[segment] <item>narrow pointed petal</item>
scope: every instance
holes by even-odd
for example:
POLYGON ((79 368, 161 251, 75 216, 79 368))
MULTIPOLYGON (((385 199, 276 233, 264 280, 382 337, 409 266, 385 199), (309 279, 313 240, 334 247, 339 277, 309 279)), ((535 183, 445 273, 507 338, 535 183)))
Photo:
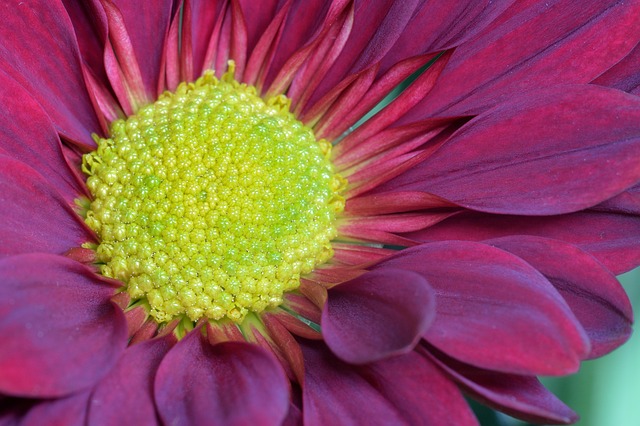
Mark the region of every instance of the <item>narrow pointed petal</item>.
POLYGON ((76 262, 59 256, 40 254, 30 254, 10 257, 0 260, 0 334, 12 337, 4 341, 0 357, 0 392, 11 395, 35 397, 58 397, 92 386, 113 368, 126 345, 127 329, 123 312, 109 301, 114 292, 113 284, 100 279, 87 268, 76 262))
POLYGON ((124 419, 128 422, 142 426, 154 426, 159 424, 157 417, 153 395, 153 385, 156 372, 161 360, 175 342, 171 334, 162 337, 153 339, 128 347, 112 370, 97 386, 91 397, 88 420, 89 424, 106 426, 118 424, 124 419))
POLYGON ((544 387, 536 377, 507 374, 502 374, 495 371, 482 370, 466 364, 461 363, 433 349, 421 352, 435 363, 462 386, 462 388, 474 398, 489 406, 525 421, 536 423, 553 424, 569 424, 574 422, 579 418, 576 414, 553 394, 544 387))
POLYGON ((435 315, 435 295, 424 278, 417 273, 390 268, 366 273, 359 277, 330 289, 328 300, 323 310, 321 326, 324 339, 327 344, 336 355, 345 361, 354 364, 364 364, 411 351, 433 320, 435 315))
POLYGON ((620 193, 640 180, 640 106, 640 98, 616 90, 594 86, 564 86, 541 90, 526 96, 516 97, 479 116, 461 128, 440 149, 424 162, 384 185, 386 189, 427 192, 474 210, 505 214, 547 215, 573 212, 593 206, 620 193))
POLYGON ((90 395, 90 390, 86 390, 77 394, 71 396, 58 399, 46 400, 33 406, 20 421, 20 426, 40 426, 44 423, 54 426, 85 426, 87 418, 87 411, 90 395))
POLYGON ((180 341, 164 358, 159 367, 155 381, 155 398, 161 418, 165 424, 182 425, 194 424, 203 425, 242 425, 246 424, 279 425, 286 417, 289 407, 288 382, 282 368, 272 356, 256 346, 238 342, 227 342, 209 346, 198 327, 180 341))
POLYGON ((636 19, 640 11, 640 3, 614 0, 586 0, 579 3, 572 0, 554 0, 550 1, 524 0, 514 2, 512 6, 477 36, 458 47, 436 88, 402 120, 411 121, 429 116, 452 116, 477 114, 512 97, 514 93, 519 93, 533 88, 538 89, 558 84, 588 83, 625 57, 639 41, 640 21, 636 19))
POLYGON ((578 321, 558 292, 538 271, 516 256, 484 244, 456 241, 426 244, 404 250, 375 266, 375 270, 382 268, 399 268, 417 272, 424 276, 436 292, 436 318, 423 336, 427 341, 450 356, 478 367, 518 374, 562 375, 577 371, 580 362, 589 351, 588 340, 578 321))
POLYGON ((303 423, 307 426, 319 426, 328 425, 345 426, 359 424, 365 419, 374 419, 381 424, 408 426, 398 409, 388 400, 367 380, 360 373, 357 367, 345 363, 334 356, 322 343, 305 341, 301 345, 305 361, 305 379, 302 387, 303 395, 303 423))
POLYGON ((115 27, 110 24, 109 31, 125 31, 129 38, 133 49, 130 54, 134 55, 140 70, 144 91, 149 99, 156 99, 157 95, 163 91, 163 87, 159 86, 160 65, 165 41, 168 33, 172 10, 172 0, 140 0, 136 1, 118 0, 105 0, 105 11, 111 15, 113 6, 117 7, 122 15, 122 21, 123 27, 115 27))
POLYGON ((632 330, 633 316, 631 304, 624 290, 613 274, 591 256, 573 245, 556 240, 527 236, 514 236, 486 241, 488 243, 519 256, 545 275, 565 299, 585 330, 591 342, 591 351, 588 357, 593 358, 603 356, 619 346, 629 338, 632 330))
POLYGON ((476 418, 454 382, 444 374, 430 361, 414 352, 405 355, 392 358, 366 366, 381 393, 399 409, 408 424, 428 426, 440 424, 445 419, 454 426, 478 425, 476 418))
POLYGON ((572 214, 550 217, 528 217, 484 214, 471 212, 465 212, 441 222, 429 228, 406 235, 410 239, 423 242, 453 240, 481 241, 493 238, 512 235, 534 235, 568 242, 575 245, 594 256, 616 275, 626 272, 640 264, 640 241, 637 237, 640 233, 640 222, 636 216, 592 211, 587 211, 572 214))
POLYGON ((0 14, 3 18, 3 23, 0 27, 0 56, 3 64, 2 69, 28 90, 43 107, 52 120, 57 130, 66 138, 86 146, 94 146, 90 133, 101 128, 85 86, 77 44, 72 24, 60 0, 39 3, 37 8, 25 3, 3 2, 0 6, 0 14), (41 37, 44 32, 48 37, 41 37))
POLYGON ((22 162, 0 155, 0 192, 2 199, 0 206, 0 214, 3 219, 0 223, 0 257, 15 254, 34 252, 44 252, 63 254, 73 247, 78 247, 82 244, 93 239, 92 234, 65 200, 34 170, 22 162))

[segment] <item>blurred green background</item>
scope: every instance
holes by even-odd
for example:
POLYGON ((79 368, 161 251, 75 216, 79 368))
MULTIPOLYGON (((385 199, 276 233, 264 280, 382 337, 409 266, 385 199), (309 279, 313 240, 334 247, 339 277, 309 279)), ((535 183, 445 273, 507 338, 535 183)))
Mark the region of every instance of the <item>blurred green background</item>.
MULTIPOLYGON (((633 334, 630 340, 624 345, 610 354, 600 359, 585 362, 577 375, 561 378, 543 379, 544 383, 562 400, 582 417, 575 425, 582 426, 640 426, 640 332, 633 334)), ((640 268, 619 277, 631 300, 637 318, 640 318, 640 268)), ((522 426, 527 424, 480 407, 474 407, 483 426, 522 426)))

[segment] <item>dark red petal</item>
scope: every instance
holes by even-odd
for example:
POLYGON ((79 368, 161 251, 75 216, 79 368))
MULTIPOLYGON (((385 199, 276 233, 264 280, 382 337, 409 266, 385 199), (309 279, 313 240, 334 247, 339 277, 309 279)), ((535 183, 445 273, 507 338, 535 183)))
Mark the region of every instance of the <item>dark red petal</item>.
MULTIPOLYGON (((126 30, 133 48, 133 54, 139 66, 145 91, 148 97, 154 100, 164 90, 164 86, 159 84, 160 66, 171 17, 173 0, 139 0, 135 1, 123 0, 109 0, 121 11, 125 28, 109 27, 110 32, 126 30)), ((105 12, 109 13, 109 9, 105 8, 105 12)))
POLYGON ((637 184, 618 195, 592 208, 595 210, 616 213, 630 214, 633 215, 640 216, 640 184, 637 184))
POLYGON ((488 243, 519 256, 545 275, 565 299, 585 330, 591 342, 591 351, 588 358, 603 356, 619 346, 629 338, 632 330, 633 314, 631 304, 624 290, 612 273, 590 255, 570 244, 555 240, 529 236, 512 236, 486 241, 488 243))
POLYGON ((588 83, 615 64, 631 51, 638 42, 640 31, 640 21, 636 19, 640 12, 640 3, 614 0, 588 0, 577 2, 570 0, 554 0, 541 2, 537 0, 519 0, 475 38, 458 47, 447 68, 441 76, 436 88, 424 98, 404 120, 411 121, 429 116, 440 115, 453 116, 476 114, 521 92, 557 84, 576 83, 588 83))
POLYGON ((0 103, 8 113, 0 115, 0 153, 17 159, 35 169, 70 203, 83 192, 82 186, 74 176, 62 152, 60 140, 57 133, 50 120, 38 102, 29 95, 17 82, 0 70, 0 80, 2 80, 2 90, 0 94, 0 103))
POLYGON ((640 264, 640 221, 637 216, 588 211, 573 214, 550 217, 529 217, 496 215, 468 212, 449 218, 429 228, 406 235, 409 238, 419 241, 465 240, 480 241, 498 237, 513 235, 535 235, 568 242, 577 246, 594 256, 616 275, 629 271, 640 264))
POLYGON ((68 250, 92 239, 92 234, 65 200, 34 170, 22 162, 0 155, 0 192, 2 201, 0 205, 0 242, 0 257, 8 255, 31 252, 46 252, 62 254, 68 250))
POLYGON ((385 425, 407 425, 398 409, 371 383, 360 373, 359 367, 346 364, 337 358, 321 343, 306 341, 301 343, 305 361, 305 379, 303 385, 303 422, 305 426, 322 426, 326 425, 345 426, 369 423, 374 419, 377 423, 385 425))
POLYGON ((20 426, 41 426, 45 424, 52 426, 86 426, 87 412, 90 394, 90 390, 86 390, 77 394, 67 397, 52 400, 44 401, 33 406, 20 421, 20 426))
POLYGON ((422 3, 398 39, 394 46, 384 58, 381 65, 381 71, 385 71, 402 60, 424 53, 442 51, 459 45, 472 37, 482 30, 511 4, 515 0, 488 1, 466 0, 451 2, 431 1, 427 0, 422 3))
POLYGON ((536 423, 569 424, 574 422, 579 418, 576 414, 543 386, 537 378, 503 373, 479 369, 452 359, 432 349, 428 351, 421 351, 427 356, 462 386, 464 390, 474 398, 489 406, 525 421, 536 423))
POLYGON ((30 3, 16 4, 12 2, 1 2, 0 13, 3 18, 3 23, 0 27, 0 58, 2 58, 2 69, 28 90, 44 108, 61 134, 67 138, 88 146, 95 146, 90 134, 101 129, 85 86, 77 44, 72 24, 62 4, 57 0, 37 3, 37 7, 30 3))
POLYGON ((238 425, 243 424, 278 425, 286 418, 289 407, 288 382, 282 368, 274 358, 257 346, 238 342, 224 342, 212 346, 208 344, 198 328, 191 332, 169 351, 161 363, 155 379, 155 398, 160 416, 166 424, 179 425, 195 424, 202 425, 238 425))
MULTIPOLYGON (((342 82, 347 81, 364 70, 375 66, 393 46, 411 18, 418 4, 417 0, 397 2, 390 0, 364 0, 355 5, 355 10, 353 30, 340 54, 315 91, 308 104, 310 107, 320 101, 333 91, 342 82)), ((310 109, 306 108, 305 113, 310 109)))
POLYGON ((127 423, 143 426, 147 425, 151 426, 159 424, 157 417, 153 395, 153 384, 157 369, 162 359, 174 343, 173 335, 169 334, 161 338, 152 339, 127 348, 116 365, 111 371, 97 386, 91 397, 89 412, 88 423, 92 425, 114 425, 122 423, 125 418, 127 423))
POLYGON ((322 333, 326 343, 336 355, 345 361, 354 364, 368 363, 395 355, 406 353, 414 347, 434 319, 435 309, 435 295, 425 279, 417 273, 403 270, 389 268, 366 273, 354 279, 329 289, 329 296, 323 310, 321 323, 322 333))
POLYGON ((632 52, 606 72, 594 80, 592 83, 611 87, 635 94, 640 96, 640 44, 638 44, 632 52))
POLYGON ((447 424, 459 426, 478 424, 476 418, 457 387, 452 380, 443 374, 433 363, 414 352, 405 355, 392 358, 372 364, 366 367, 367 372, 382 394, 397 407, 408 424, 425 426, 442 424, 445 418, 447 424))
POLYGON ((0 352, 0 391, 11 395, 37 397, 55 397, 69 394, 93 385, 113 368, 126 345, 127 327, 122 311, 109 301, 114 292, 113 284, 101 280, 87 268, 76 262, 63 257, 45 254, 29 254, 10 257, 0 260, 0 333, 3 337, 3 348, 0 352))
POLYGON ((640 181, 640 98, 616 90, 594 86, 559 86, 516 96, 472 120, 453 135, 450 140, 424 162, 384 185, 384 189, 427 192, 474 210, 505 214, 551 215, 577 211, 598 204, 640 181))
POLYGON ((458 241, 426 244, 404 250, 373 267, 377 268, 397 268, 415 271, 424 276, 436 292, 436 318, 424 336, 427 341, 452 357, 479 367, 517 374, 561 375, 577 371, 580 361, 589 352, 588 339, 572 312, 554 287, 537 271, 518 257, 493 247, 477 243, 458 241))

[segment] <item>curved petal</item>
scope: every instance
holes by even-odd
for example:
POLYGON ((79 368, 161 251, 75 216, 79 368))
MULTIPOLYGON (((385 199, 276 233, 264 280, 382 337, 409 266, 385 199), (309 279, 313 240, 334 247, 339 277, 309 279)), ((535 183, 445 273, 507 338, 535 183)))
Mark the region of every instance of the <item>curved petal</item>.
POLYGON ((594 84, 602 85, 611 87, 640 96, 640 74, 638 71, 640 68, 640 44, 638 44, 631 53, 606 72, 593 81, 594 84))
POLYGON ((326 343, 337 356, 347 362, 354 364, 367 363, 411 351, 433 320, 435 312, 435 295, 424 278, 418 274, 413 272, 390 268, 366 273, 354 279, 336 286, 329 290, 327 302, 323 309, 321 325, 323 337, 326 343))
POLYGON ((0 391, 10 395, 37 397, 58 397, 92 386, 114 367, 126 344, 127 330, 123 312, 109 301, 114 292, 113 284, 101 280, 87 268, 76 262, 63 257, 45 254, 28 254, 0 259, 0 333, 5 337, 0 355, 0 391))
POLYGON ((305 379, 302 387, 303 395, 303 424, 307 426, 317 426, 328 425, 345 426, 365 423, 374 419, 380 424, 399 425, 408 425, 397 408, 379 392, 375 385, 366 380, 360 372, 359 367, 349 365, 334 357, 328 349, 321 343, 306 341, 301 343, 305 363, 305 379))
POLYGON ((116 365, 106 377, 96 387, 91 397, 89 412, 88 423, 92 425, 102 425, 106 426, 120 424, 125 418, 128 423, 144 426, 153 426, 159 424, 157 417, 153 393, 153 385, 156 372, 162 359, 174 343, 173 335, 169 334, 163 337, 149 340, 127 348, 116 365))
POLYGON ((488 245, 459 241, 426 244, 404 250, 374 266, 374 271, 383 268, 400 268, 417 272, 424 276, 436 292, 436 318, 423 336, 428 342, 452 357, 478 367, 517 374, 562 375, 577 371, 581 360, 589 352, 588 340, 578 321, 557 291, 540 273, 518 257, 488 245))
POLYGON ((414 351, 405 355, 392 358, 366 366, 368 374, 384 396, 396 406, 410 425, 421 425, 426 426, 440 424, 446 419, 448 424, 459 426, 478 424, 476 418, 454 382, 440 371, 432 362, 424 358, 414 351))
POLYGON ((543 386, 538 379, 534 377, 500 373, 476 368, 459 362, 431 348, 430 350, 421 351, 462 386, 462 388, 474 398, 489 406, 525 421, 536 423, 569 424, 574 422, 579 418, 576 414, 543 386))
POLYGON ((13 79, 0 70, 0 83, 3 89, 0 93, 0 103, 9 114, 0 114, 0 153, 7 155, 23 162, 38 171, 70 203, 84 192, 81 185, 78 181, 71 170, 62 152, 60 141, 57 133, 50 120, 38 102, 34 99, 13 79))
POLYGON ((0 13, 3 17, 3 23, 0 27, 0 58, 2 58, 2 69, 28 90, 44 108, 51 118, 57 129, 64 137, 87 146, 95 146, 90 134, 101 129, 85 86, 76 39, 72 24, 65 9, 59 0, 38 3, 37 8, 30 3, 4 2, 0 3, 0 13))
POLYGON ((46 420, 46 424, 57 426, 84 426, 86 423, 90 391, 87 390, 68 397, 51 400, 46 400, 31 407, 20 421, 20 426, 41 426, 46 420))
POLYGON ((161 363, 155 379, 155 398, 162 420, 167 424, 183 425, 192 424, 204 425, 213 424, 238 425, 251 423, 269 425, 280 425, 285 418, 289 409, 288 381, 282 368, 272 356, 258 347, 250 344, 237 342, 225 342, 210 346, 201 335, 201 329, 197 328, 191 332, 169 351, 161 363))
POLYGON ((0 257, 29 252, 46 252, 62 254, 73 247, 78 247, 82 244, 93 239, 90 231, 62 197, 34 170, 22 162, 0 155, 0 217, 0 257))
POLYGON ((555 240, 529 236, 514 236, 490 240, 485 242, 514 254, 525 260, 549 279, 566 301, 584 328, 591 342, 591 351, 588 358, 595 358, 605 355, 625 342, 631 335, 633 319, 632 307, 627 295, 613 274, 591 256, 573 245, 555 240))
POLYGON ((518 96, 480 115, 452 135, 451 139, 429 158, 383 186, 384 190, 422 191, 438 196, 470 209, 501 214, 551 215, 573 212, 593 206, 616 195, 640 180, 640 98, 616 90, 594 86, 557 86, 518 96))
POLYGON ((434 116, 456 116, 477 114, 510 98, 513 94, 533 89, 537 90, 554 84, 588 83, 625 57, 638 42, 640 33, 640 21, 636 18, 640 12, 640 4, 636 2, 621 2, 617 0, 585 0, 578 3, 572 0, 518 0, 476 37, 458 47, 434 90, 427 95, 402 121, 407 122, 434 116))
POLYGON ((637 237, 640 233, 640 221, 637 216, 590 211, 586 211, 573 214, 549 217, 536 217, 496 215, 467 212, 449 218, 429 228, 409 234, 405 236, 414 240, 424 242, 450 240, 461 240, 480 241, 510 235, 535 235, 568 242, 575 245, 594 256, 616 275, 629 271, 640 264, 640 241, 637 237))

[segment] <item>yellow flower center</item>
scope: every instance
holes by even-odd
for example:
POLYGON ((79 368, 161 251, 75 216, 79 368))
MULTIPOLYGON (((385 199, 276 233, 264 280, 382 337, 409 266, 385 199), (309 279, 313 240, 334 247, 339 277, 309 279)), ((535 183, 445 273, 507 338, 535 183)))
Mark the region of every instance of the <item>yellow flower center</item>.
POLYGON ((283 293, 299 287, 300 277, 332 257, 331 241, 336 235, 335 216, 344 209, 344 200, 339 194, 346 182, 334 170, 329 160, 331 145, 324 140, 316 141, 313 132, 289 113, 289 100, 283 95, 266 101, 258 96, 254 87, 238 83, 232 77, 233 67, 218 81, 210 71, 194 83, 182 83, 174 93, 166 92, 153 104, 145 106, 134 115, 111 123, 110 138, 95 138, 99 148, 83 157, 83 170, 88 174, 87 185, 94 197, 86 213, 86 223, 101 238, 95 252, 103 275, 123 281, 131 298, 148 304, 149 313, 159 323, 186 316, 193 321, 205 317, 211 320, 227 318, 240 323, 248 312, 259 313, 282 302, 283 293))

